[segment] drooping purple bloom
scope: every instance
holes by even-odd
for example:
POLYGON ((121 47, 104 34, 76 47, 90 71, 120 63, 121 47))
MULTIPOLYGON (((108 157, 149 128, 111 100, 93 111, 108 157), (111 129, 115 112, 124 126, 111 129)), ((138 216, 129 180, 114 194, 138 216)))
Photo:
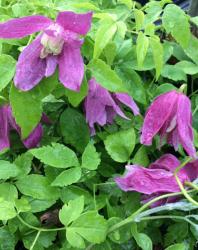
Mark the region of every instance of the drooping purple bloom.
MULTIPOLYGON (((126 165, 126 172, 123 177, 116 177, 115 181, 120 188, 124 191, 136 191, 144 194, 143 199, 144 202, 166 193, 172 193, 181 191, 179 187, 174 176, 174 170, 180 165, 180 161, 174 156, 170 154, 165 154, 147 168, 137 165, 126 165)), ((186 181, 192 181, 198 177, 198 160, 189 163, 183 168, 179 171, 178 176, 183 185, 186 181)), ((156 203, 153 205, 158 205, 175 200, 175 199, 164 200, 156 203)))
POLYGON ((18 59, 14 81, 16 87, 24 91, 28 91, 38 84, 43 77, 48 77, 52 75, 56 69, 57 64, 59 67, 59 80, 65 87, 78 92, 84 76, 84 66, 82 57, 80 52, 80 48, 83 42, 79 35, 86 35, 91 26, 92 15, 91 11, 85 14, 76 14, 67 10, 66 12, 60 12, 57 17, 55 22, 46 17, 37 15, 24 17, 10 20, 4 23, 0 23, 0 38, 10 39, 13 38, 21 38, 36 32, 41 31, 43 32, 36 37, 34 41, 23 50, 18 59))
POLYGON ((139 115, 139 109, 138 107, 131 97, 127 94, 121 93, 117 93, 113 94, 98 84, 94 78, 92 78, 89 82, 89 91, 85 101, 86 120, 88 123, 93 136, 94 133, 95 135, 95 130, 94 126, 97 122, 100 126, 103 126, 108 123, 110 124, 112 123, 115 116, 118 115, 126 119, 128 119, 120 108, 119 103, 122 103, 129 107, 135 115, 139 115))
MULTIPOLYGON (((10 147, 10 143, 9 136, 11 130, 15 130, 21 137, 21 131, 20 127, 16 124, 15 120, 12 114, 11 107, 7 105, 3 105, 5 106, 0 107, 0 118, 1 122, 0 131, 0 151, 10 147)), ((39 123, 36 127, 30 134, 27 138, 22 141, 25 147, 28 148, 33 148, 37 146, 41 140, 43 133, 43 131, 41 123, 39 123)), ((47 119, 46 114, 45 116, 44 114, 42 119, 45 123, 49 123, 49 119, 47 119)))
POLYGON ((141 139, 141 143, 145 145, 151 145, 153 137, 157 134, 161 135, 160 136, 161 140, 165 137, 167 138, 167 142, 171 145, 177 150, 180 143, 181 144, 189 156, 196 157, 196 151, 193 142, 192 118, 191 107, 191 102, 187 96, 174 90, 161 95, 156 98, 148 109, 143 123, 141 139))

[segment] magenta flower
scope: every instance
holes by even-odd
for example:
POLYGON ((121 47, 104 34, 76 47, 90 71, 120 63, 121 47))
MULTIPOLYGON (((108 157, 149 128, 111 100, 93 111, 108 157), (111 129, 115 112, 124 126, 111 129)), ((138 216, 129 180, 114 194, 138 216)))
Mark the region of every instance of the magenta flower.
POLYGON ((143 123, 141 139, 141 143, 145 145, 151 145, 153 137, 157 134, 161 135, 160 136, 161 140, 165 137, 167 138, 167 142, 171 145, 177 150, 179 144, 181 144, 189 156, 196 157, 196 151, 193 142, 192 118, 191 107, 191 103, 188 97, 183 94, 173 90, 157 97, 148 109, 143 123))
POLYGON ((134 115, 138 115, 139 113, 139 109, 135 102, 133 100, 128 94, 120 93, 112 94, 107 90, 98 84, 94 78, 92 78, 89 82, 89 91, 85 101, 86 120, 88 123, 93 136, 94 133, 95 135, 95 131, 94 124, 97 123, 101 126, 103 126, 108 123, 112 123, 114 118, 116 114, 126 119, 128 119, 120 108, 119 103, 123 103, 127 106, 133 111, 134 115))
POLYGON ((78 92, 83 79, 84 71, 84 66, 82 57, 80 52, 80 48, 83 42, 79 35, 86 35, 90 28, 91 24, 92 14, 91 12, 84 14, 77 14, 67 11, 65 12, 60 12, 57 17, 55 22, 48 18, 43 16, 29 16, 11 20, 0 24, 0 38, 10 39, 11 38, 21 38, 36 32, 43 31, 33 42, 24 49, 20 55, 18 60, 14 82, 16 87, 24 91, 28 91, 38 84, 43 77, 48 77, 52 75, 56 69, 57 64, 59 67, 59 80, 65 87, 78 92))
MULTIPOLYGON (((10 145, 9 134, 11 130, 16 130, 19 135, 21 136, 21 131, 20 127, 16 124, 15 120, 12 114, 11 107, 7 105, 0 107, 0 118, 1 122, 0 133, 0 151, 10 147, 10 145)), ((43 133, 42 127, 40 123, 36 126, 36 127, 27 138, 23 140, 23 143, 26 148, 33 148, 37 146, 41 140, 43 133)), ((45 123, 49 123, 49 120, 44 114, 42 119, 45 123)))
MULTIPOLYGON (((181 191, 179 187, 174 176, 174 170, 180 165, 180 161, 174 156, 170 154, 165 154, 147 168, 141 166, 135 165, 126 165, 126 174, 122 177, 116 177, 115 181, 120 188, 124 191, 136 191, 144 194, 143 199, 144 202, 166 193, 172 193, 181 191)), ((179 171, 178 176, 183 185, 186 181, 191 181, 195 180, 198 176, 198 160, 187 164, 184 168, 179 171)), ((174 201, 175 199, 165 200, 155 203, 155 206, 167 202, 174 201)))

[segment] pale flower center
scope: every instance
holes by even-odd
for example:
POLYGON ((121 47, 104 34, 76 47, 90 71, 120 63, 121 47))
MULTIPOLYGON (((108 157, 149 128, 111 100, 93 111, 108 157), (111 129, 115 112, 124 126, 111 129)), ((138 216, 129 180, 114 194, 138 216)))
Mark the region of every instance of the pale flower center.
POLYGON ((44 33, 41 38, 41 43, 43 46, 43 47, 40 54, 40 58, 45 58, 50 54, 55 55, 59 55, 62 51, 64 43, 64 38, 63 40, 62 31, 63 33, 62 27, 56 24, 52 24, 54 25, 50 25, 50 26, 47 30, 49 33, 50 34, 50 32, 54 34, 52 35, 48 35, 47 33, 44 33))

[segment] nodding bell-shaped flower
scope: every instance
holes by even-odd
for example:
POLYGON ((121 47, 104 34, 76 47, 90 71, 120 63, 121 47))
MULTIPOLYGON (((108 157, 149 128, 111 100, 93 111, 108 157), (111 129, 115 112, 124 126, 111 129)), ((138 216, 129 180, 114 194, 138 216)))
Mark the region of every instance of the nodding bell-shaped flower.
MULTIPOLYGON (((180 192, 180 189, 176 181, 174 174, 175 169, 180 166, 180 162, 174 155, 170 154, 165 154, 147 168, 137 165, 126 165, 126 173, 121 177, 116 177, 115 181, 120 188, 124 191, 136 191, 145 195, 143 197, 143 202, 146 202, 154 198, 163 194, 169 193, 180 192)), ((198 160, 188 163, 185 167, 181 169, 177 175, 183 185, 187 181, 191 181, 195 180, 198 176, 198 160)), ((167 202, 173 202, 177 200, 174 196, 174 199, 163 200, 153 204, 154 206, 163 204, 167 202)))
MULTIPOLYGON (((4 150, 10 147, 10 142, 9 135, 11 130, 15 130, 21 137, 21 130, 19 126, 17 125, 12 113, 11 107, 9 105, 5 105, 0 107, 0 118, 1 122, 0 131, 0 151, 4 150)), ((26 148, 33 148, 38 146, 42 138, 43 132, 42 126, 40 122, 26 139, 22 140, 23 143, 26 148)), ((49 124, 50 122, 48 118, 44 113, 41 119, 44 123, 45 123, 49 124)))
POLYGON ((42 30, 42 33, 37 36, 36 39, 23 50, 19 57, 16 68, 16 73, 14 79, 15 86, 21 90, 28 91, 38 84, 42 78, 51 76, 55 72, 57 64, 59 67, 59 80, 65 87, 75 91, 79 91, 84 75, 84 65, 80 50, 80 48, 83 43, 83 39, 80 39, 80 35, 86 35, 90 28, 91 27, 92 13, 90 12, 83 14, 78 14, 68 11, 60 12, 57 17, 55 22, 44 16, 34 15, 36 16, 29 16, 10 20, 0 24, 0 38, 10 39, 13 38, 21 38, 42 30))
POLYGON ((166 138, 168 143, 173 146, 176 151, 180 143, 190 157, 196 157, 196 151, 193 142, 192 116, 191 107, 191 103, 188 97, 182 93, 181 93, 174 90, 161 95, 156 98, 148 109, 143 123, 141 139, 140 140, 142 144, 147 145, 151 145, 153 138, 158 133, 161 139, 166 138))
POLYGON ((115 116, 118 115, 126 119, 130 119, 125 116, 119 105, 121 103, 129 107, 135 115, 139 115, 139 109, 135 102, 133 100, 128 94, 122 93, 115 93, 113 94, 104 88, 99 84, 98 84, 94 78, 92 78, 89 82, 89 91, 84 103, 85 107, 86 116, 86 120, 89 125, 92 135, 96 134, 95 133, 95 129, 94 127, 95 123, 99 124, 100 126, 104 126, 104 125, 109 123, 110 124, 112 123, 115 116))

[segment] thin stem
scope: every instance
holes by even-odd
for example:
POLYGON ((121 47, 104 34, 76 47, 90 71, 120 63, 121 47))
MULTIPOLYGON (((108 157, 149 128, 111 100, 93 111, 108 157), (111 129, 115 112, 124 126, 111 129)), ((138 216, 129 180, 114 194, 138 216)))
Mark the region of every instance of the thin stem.
POLYGON ((19 214, 17 214, 17 218, 21 221, 20 222, 29 228, 30 228, 37 231, 46 232, 59 231, 66 230, 66 227, 58 228, 48 229, 36 227, 31 225, 21 218, 19 214))
POLYGON ((38 232, 30 248, 30 250, 34 250, 33 249, 40 235, 41 231, 38 231, 38 232))
POLYGON ((198 186, 191 182, 185 182, 185 185, 187 185, 196 190, 197 192, 198 190, 198 186))

